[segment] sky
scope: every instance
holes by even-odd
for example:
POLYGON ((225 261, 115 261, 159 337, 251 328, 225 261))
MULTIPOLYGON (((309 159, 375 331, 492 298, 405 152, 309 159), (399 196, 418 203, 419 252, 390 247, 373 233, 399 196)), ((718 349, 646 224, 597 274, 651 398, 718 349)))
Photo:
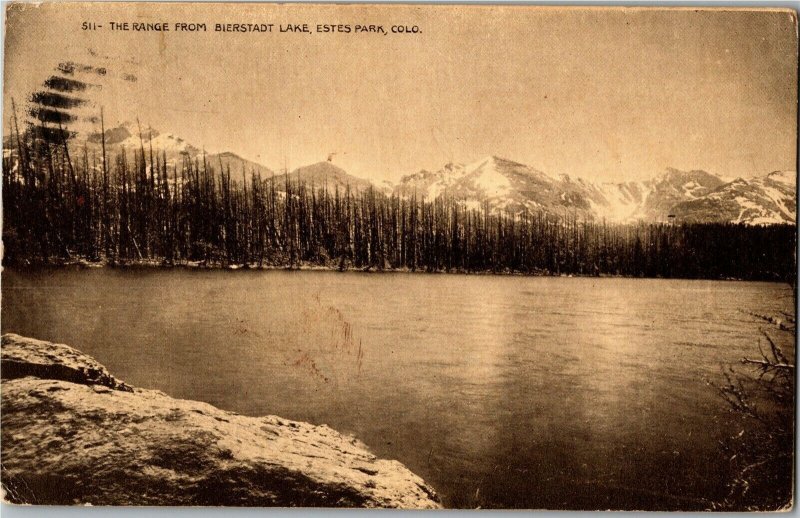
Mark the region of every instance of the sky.
POLYGON ((457 6, 405 6, 217 4, 50 4, 7 7, 3 131, 9 127, 11 98, 21 105, 49 77, 60 62, 71 61, 105 67, 110 71, 85 93, 97 113, 102 106, 107 126, 135 118, 164 132, 171 132, 208 151, 231 151, 274 169, 291 168, 328 159, 351 173, 367 178, 392 181, 421 169, 436 170, 449 162, 469 163, 491 154, 524 163, 552 175, 566 174, 597 181, 643 180, 668 168, 701 169, 729 178, 762 175, 775 170, 795 170, 797 143, 797 26, 789 11, 556 8, 457 6), (315 32, 317 24, 382 25, 387 33, 333 34, 315 32), (215 33, 215 23, 275 23, 271 33, 215 33), (170 32, 111 31, 110 22, 168 22, 170 32), (208 32, 178 32, 173 24, 183 22, 206 23, 208 32), (280 25, 308 23, 311 33, 278 32, 280 25), (394 25, 420 28, 417 34, 391 34, 394 25), (82 30, 82 22, 98 23, 103 28, 82 30), (126 74, 135 75, 135 82, 118 79, 126 74))

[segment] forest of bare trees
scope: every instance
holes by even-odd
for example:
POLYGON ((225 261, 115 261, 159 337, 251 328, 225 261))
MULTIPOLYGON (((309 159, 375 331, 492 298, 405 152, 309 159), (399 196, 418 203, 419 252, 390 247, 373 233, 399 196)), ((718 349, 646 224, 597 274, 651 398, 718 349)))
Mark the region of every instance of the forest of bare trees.
POLYGON ((749 226, 730 224, 610 224, 539 212, 509 213, 490 210, 488 205, 472 210, 458 200, 391 197, 374 189, 358 191, 291 182, 286 175, 268 178, 208 162, 205 158, 183 159, 182 163, 168 163, 166 154, 143 144, 136 149, 109 151, 103 139, 100 152, 74 145, 65 131, 48 130, 46 136, 34 127, 22 131, 15 122, 5 143, 3 169, 3 238, 6 264, 61 263, 75 261, 176 265, 188 263, 219 266, 294 267, 310 265, 349 269, 479 272, 515 272, 529 274, 611 275, 688 278, 781 280, 795 282, 795 226, 749 226))

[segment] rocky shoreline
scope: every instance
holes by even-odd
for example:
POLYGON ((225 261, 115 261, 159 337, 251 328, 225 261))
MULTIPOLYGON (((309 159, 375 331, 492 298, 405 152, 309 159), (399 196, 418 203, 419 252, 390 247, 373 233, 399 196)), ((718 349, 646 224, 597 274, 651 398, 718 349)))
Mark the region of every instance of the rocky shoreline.
POLYGON ((2 472, 3 500, 13 504, 172 505, 440 508, 439 496, 420 478, 397 461, 378 459, 361 443, 326 426, 286 420, 277 416, 250 417, 224 411, 203 402, 174 399, 159 391, 136 388, 119 381, 94 359, 66 345, 6 334, 2 336, 2 423, 2 472))

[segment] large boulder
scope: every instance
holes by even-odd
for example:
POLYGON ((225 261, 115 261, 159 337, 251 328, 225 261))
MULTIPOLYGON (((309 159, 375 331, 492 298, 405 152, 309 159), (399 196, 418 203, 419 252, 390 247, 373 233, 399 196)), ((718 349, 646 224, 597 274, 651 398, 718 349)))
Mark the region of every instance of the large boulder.
POLYGON ((38 504, 300 506, 432 508, 441 507, 435 492, 399 462, 375 458, 360 442, 326 427, 291 421, 274 416, 249 417, 227 412, 201 402, 174 399, 160 392, 131 387, 115 379, 100 363, 70 347, 6 334, 2 338, 2 427, 2 484, 7 502, 38 504))
POLYGON ((118 390, 132 392, 132 388, 114 378, 105 367, 91 357, 66 345, 37 340, 9 333, 2 336, 2 346, 0 374, 4 380, 31 376, 43 379, 61 380, 88 385, 99 385, 118 390))

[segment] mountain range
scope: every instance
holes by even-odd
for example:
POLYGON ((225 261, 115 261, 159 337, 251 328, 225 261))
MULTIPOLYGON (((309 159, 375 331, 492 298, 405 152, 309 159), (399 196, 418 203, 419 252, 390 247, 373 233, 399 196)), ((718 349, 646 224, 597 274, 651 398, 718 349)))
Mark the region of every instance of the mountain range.
POLYGON ((424 171, 402 177, 394 191, 401 196, 417 195, 428 199, 447 196, 473 206, 488 205, 491 209, 515 212, 538 210, 554 214, 573 214, 580 218, 618 222, 648 221, 653 222, 731 222, 751 224, 796 223, 796 173, 792 171, 775 172, 748 180, 740 178, 730 182, 702 170, 682 171, 670 168, 652 179, 619 183, 589 181, 564 175, 553 177, 529 166, 494 156, 490 156, 469 164, 448 164, 436 172, 424 171))
MULTIPOLYGON (((129 121, 113 128, 105 130, 105 144, 109 153, 113 155, 123 149, 128 151, 139 150, 143 147, 146 154, 151 149, 160 156, 165 155, 169 165, 180 164, 185 158, 203 160, 204 150, 171 133, 162 133, 151 127, 141 127, 138 123, 129 121)), ((259 174, 264 178, 270 177, 274 172, 267 167, 239 156, 234 153, 228 151, 217 153, 205 153, 205 161, 218 171, 223 168, 230 171, 233 178, 239 178, 244 171, 247 175, 255 173, 259 174)), ((101 136, 98 132, 89 134, 86 139, 87 143, 96 154, 103 143, 101 136)))
MULTIPOLYGON (((396 185, 376 184, 378 191, 405 197, 415 195, 430 200, 444 195, 472 207, 487 206, 490 210, 516 213, 525 210, 574 215, 579 218, 615 222, 654 221, 724 221, 751 224, 796 223, 796 171, 779 171, 749 179, 737 178, 731 182, 703 170, 682 171, 670 168, 648 180, 617 183, 589 181, 564 175, 552 176, 527 165, 495 156, 490 156, 468 164, 449 163, 436 171, 424 170, 402 177, 396 185)), ((37 128, 43 137, 64 143, 66 135, 97 154, 102 140, 99 132, 97 92, 107 87, 136 84, 137 78, 121 63, 95 63, 97 56, 91 55, 89 64, 66 61, 59 64, 28 101, 23 117, 31 128, 37 128)), ((230 152, 208 153, 177 136, 129 122, 105 130, 105 143, 112 155, 120 150, 152 149, 174 166, 185 159, 204 160, 216 170, 229 169, 233 178, 256 174, 282 188, 287 179, 323 187, 362 191, 374 185, 370 181, 350 174, 328 160, 277 174, 267 167, 230 152)))
MULTIPOLYGON (((206 162, 217 170, 230 169, 233 179, 257 173, 265 180, 275 182, 276 189, 281 190, 287 180, 342 191, 348 187, 355 193, 374 187, 380 192, 406 197, 415 196, 429 200, 445 196, 473 208, 486 207, 493 211, 516 213, 526 210, 561 215, 572 215, 580 219, 614 222, 726 222, 756 224, 796 223, 796 171, 778 171, 749 179, 737 178, 731 181, 702 170, 682 171, 671 167, 651 179, 616 183, 590 181, 565 175, 553 176, 527 165, 495 156, 489 156, 467 164, 449 163, 436 171, 423 170, 403 177, 395 184, 375 183, 351 174, 330 161, 323 161, 278 174, 268 167, 228 152, 204 154, 206 162)), ((105 131, 105 142, 109 153, 114 154, 121 149, 136 150, 143 146, 147 154, 151 146, 155 153, 166 155, 169 164, 179 164, 184 158, 203 160, 204 150, 171 133, 163 133, 149 127, 140 129, 138 124, 129 122, 105 131)), ((98 132, 85 137, 86 146, 99 148, 101 140, 98 132)))

